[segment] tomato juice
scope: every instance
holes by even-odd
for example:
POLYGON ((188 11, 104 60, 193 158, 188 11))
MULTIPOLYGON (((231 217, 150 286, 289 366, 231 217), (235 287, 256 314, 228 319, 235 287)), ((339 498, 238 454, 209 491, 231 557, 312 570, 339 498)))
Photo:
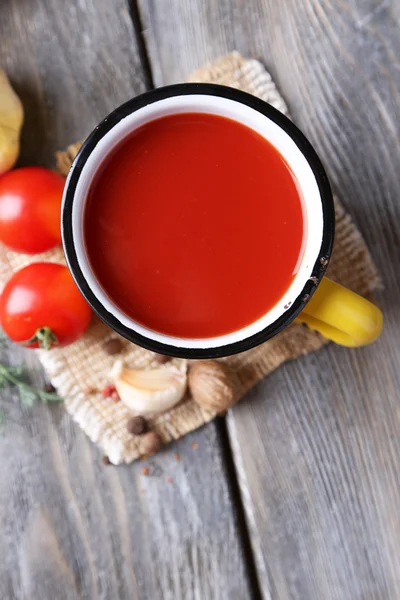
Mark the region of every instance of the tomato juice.
POLYGON ((132 132, 108 156, 94 178, 86 202, 84 222, 84 236, 87 254, 95 276, 111 300, 130 318, 155 331, 180 338, 210 338, 237 331, 262 317, 281 299, 291 284, 301 261, 304 243, 304 224, 303 205, 298 183, 284 158, 265 138, 243 124, 221 116, 201 113, 180 113, 157 119, 132 132))

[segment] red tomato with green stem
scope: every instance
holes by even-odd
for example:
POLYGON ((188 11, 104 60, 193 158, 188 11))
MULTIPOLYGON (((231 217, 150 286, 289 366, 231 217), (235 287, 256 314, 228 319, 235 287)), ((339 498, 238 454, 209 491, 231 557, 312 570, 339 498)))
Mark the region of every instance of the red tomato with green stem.
POLYGON ((80 293, 67 267, 59 264, 49 263, 33 263, 15 273, 7 283, 0 298, 0 321, 3 329, 10 339, 27 347, 49 349, 54 346, 65 346, 75 341, 84 333, 90 322, 92 311, 80 293))
POLYGON ((24 253, 34 254, 43 252, 61 244, 60 217, 62 197, 65 180, 58 174, 42 167, 26 167, 9 171, 0 177, 0 241, 13 250, 24 253))

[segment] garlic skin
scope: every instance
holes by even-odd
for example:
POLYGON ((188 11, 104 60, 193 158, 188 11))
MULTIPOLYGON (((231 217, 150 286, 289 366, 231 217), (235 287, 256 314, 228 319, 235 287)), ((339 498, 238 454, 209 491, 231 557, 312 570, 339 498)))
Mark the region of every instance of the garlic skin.
POLYGON ((122 402, 133 412, 139 415, 146 415, 163 412, 173 407, 183 398, 187 385, 187 369, 186 364, 183 360, 178 364, 169 365, 165 367, 147 370, 141 369, 131 369, 124 367, 121 361, 116 361, 111 374, 115 386, 122 402))
POLYGON ((0 175, 11 169, 14 165, 19 155, 19 138, 24 116, 23 107, 19 98, 12 88, 4 70, 0 68, 0 175))

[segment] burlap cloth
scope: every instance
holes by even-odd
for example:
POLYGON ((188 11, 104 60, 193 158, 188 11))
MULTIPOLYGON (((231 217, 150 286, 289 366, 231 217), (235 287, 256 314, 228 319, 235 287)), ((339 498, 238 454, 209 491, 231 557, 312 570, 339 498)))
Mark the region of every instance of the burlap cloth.
MULTIPOLYGON (((93 441, 100 445, 113 464, 130 463, 139 456, 138 440, 127 432, 126 424, 130 414, 121 402, 115 403, 102 397, 101 393, 88 394, 86 390, 92 386, 100 391, 109 381, 109 372, 115 359, 104 352, 102 346, 105 340, 116 335, 94 316, 91 326, 83 338, 69 347, 38 352, 40 360, 52 383, 64 399, 67 411, 93 441)), ((286 361, 319 349, 327 342, 319 335, 300 325, 292 325, 273 339, 252 350, 226 359, 238 372, 240 384, 238 398, 258 381, 286 361)), ((328 272, 329 276, 362 295, 369 295, 378 285, 377 272, 361 235, 336 199, 336 233, 334 254, 328 272)), ((263 99, 287 115, 288 109, 270 76, 261 63, 255 60, 246 60, 236 52, 194 71, 186 80, 194 82, 212 82, 239 88, 263 99)), ((180 404, 167 412, 150 419, 150 427, 159 433, 165 443, 178 438, 208 422, 216 416, 214 412, 203 410, 187 395, 180 404)), ((62 250, 58 249, 33 257, 19 255, 1 247, 0 264, 0 282, 2 286, 14 271, 29 263, 43 260, 64 263, 62 250)), ((124 341, 124 349, 120 357, 128 366, 149 367, 158 365, 157 357, 148 351, 124 341)), ((57 168, 65 176, 80 145, 76 143, 57 155, 57 168)))

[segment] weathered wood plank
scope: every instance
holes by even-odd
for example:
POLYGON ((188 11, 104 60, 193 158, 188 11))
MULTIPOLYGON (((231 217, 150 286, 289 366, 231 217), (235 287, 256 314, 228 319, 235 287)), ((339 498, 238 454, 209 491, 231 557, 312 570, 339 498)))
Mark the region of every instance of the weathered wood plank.
MULTIPOLYGON (((21 409, 16 390, 4 389, 1 393, 1 406, 8 415, 0 434, 0 462, 2 469, 0 492, 0 599, 16 599, 143 598, 156 599, 201 598, 247 598, 251 595, 241 536, 216 426, 212 425, 168 449, 152 461, 149 478, 142 474, 143 463, 121 468, 105 467, 100 453, 60 407, 35 406, 32 410, 21 409), (183 457, 179 463, 173 457, 177 451, 183 457), (194 440, 198 443, 197 451, 190 446, 194 440)), ((146 74, 143 70, 127 5, 124 0, 65 2, 61 9, 58 0, 35 0, 24 2, 6 0, 0 3, 0 63, 6 68, 17 91, 21 94, 26 112, 20 164, 40 164, 53 166, 53 152, 86 135, 107 112, 131 96, 145 90, 146 74)), ((36 385, 43 385, 43 378, 33 353, 19 351, 14 347, 2 353, 1 360, 30 366, 36 385)))
POLYGON ((234 0, 172 1, 167 4, 140 0, 141 14, 155 81, 158 85, 182 80, 188 72, 208 60, 235 49, 261 59, 267 65, 288 102, 293 117, 314 144, 326 164, 331 180, 367 239, 387 289, 378 295, 387 320, 383 338, 372 347, 351 351, 331 346, 318 353, 286 366, 258 386, 229 416, 228 423, 264 596, 268 598, 324 599, 398 598, 400 594, 400 485, 399 351, 400 259, 398 183, 400 106, 399 102, 400 2, 345 0, 335 3, 325 0, 295 1, 254 0, 246 3, 234 0))
POLYGON ((144 77, 128 9, 124 0, 118 0, 112 5, 106 2, 93 3, 89 0, 64 4, 62 11, 56 0, 25 2, 14 2, 7 0, 1 3, 1 59, 3 67, 10 73, 13 83, 22 99, 26 115, 21 148, 20 164, 42 163, 49 164, 55 151, 62 145, 69 144, 85 137, 98 122, 103 117, 116 106, 116 102, 121 102, 145 90, 144 77))

